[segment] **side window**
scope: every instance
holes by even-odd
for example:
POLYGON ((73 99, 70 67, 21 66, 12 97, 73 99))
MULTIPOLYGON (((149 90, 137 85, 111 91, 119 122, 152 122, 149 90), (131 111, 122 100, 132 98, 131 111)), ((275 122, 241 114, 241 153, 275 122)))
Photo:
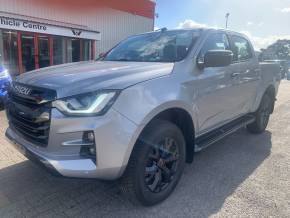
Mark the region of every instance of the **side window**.
POLYGON ((226 34, 222 33, 216 33, 211 35, 210 35, 205 42, 202 48, 199 56, 201 57, 205 57, 204 56, 208 51, 213 50, 230 50, 230 47, 228 38, 226 34))
POLYGON ((233 61, 237 62, 242 61, 248 60, 249 59, 253 57, 252 50, 249 42, 245 39, 241 37, 237 36, 232 36, 232 40, 233 44, 232 51, 234 55, 233 61))

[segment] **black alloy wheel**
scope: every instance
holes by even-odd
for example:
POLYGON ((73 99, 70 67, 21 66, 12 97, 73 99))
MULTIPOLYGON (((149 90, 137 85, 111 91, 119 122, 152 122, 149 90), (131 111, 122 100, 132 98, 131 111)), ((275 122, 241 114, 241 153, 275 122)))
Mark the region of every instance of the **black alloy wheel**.
POLYGON ((180 179, 185 165, 186 147, 184 136, 180 129, 174 124, 170 122, 162 120, 156 120, 149 124, 141 135, 133 150, 125 172, 121 180, 121 192, 127 196, 131 202, 148 206, 154 205, 164 200, 172 193, 180 179))
POLYGON ((179 160, 179 149, 176 142, 173 138, 166 138, 160 142, 158 147, 152 147, 150 152, 145 170, 145 183, 147 187, 151 192, 155 193, 159 193, 166 189, 173 180, 175 175, 178 168, 179 160))

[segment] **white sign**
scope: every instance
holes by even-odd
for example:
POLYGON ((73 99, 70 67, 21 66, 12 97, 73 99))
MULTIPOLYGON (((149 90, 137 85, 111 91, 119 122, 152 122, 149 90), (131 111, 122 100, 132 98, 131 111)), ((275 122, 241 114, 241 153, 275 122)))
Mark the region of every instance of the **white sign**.
POLYGON ((100 40, 100 33, 92 31, 84 30, 77 29, 50 25, 27 21, 14 19, 12 18, 0 17, 0 28, 14 30, 31 32, 48 34, 55 35, 71 37, 77 38, 81 38, 95 40, 100 40))

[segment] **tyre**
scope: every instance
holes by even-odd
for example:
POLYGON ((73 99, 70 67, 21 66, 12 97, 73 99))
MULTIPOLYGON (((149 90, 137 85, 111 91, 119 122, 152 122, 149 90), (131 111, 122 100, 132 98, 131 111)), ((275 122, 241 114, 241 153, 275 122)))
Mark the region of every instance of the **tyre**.
POLYGON ((154 205, 164 200, 172 193, 180 179, 185 165, 185 156, 186 150, 184 137, 180 129, 175 125, 167 121, 158 120, 151 123, 141 135, 133 150, 127 167, 123 177, 122 176, 120 187, 121 191, 131 202, 148 206, 154 205))
POLYGON ((270 116, 271 115, 274 102, 274 100, 272 96, 267 93, 265 93, 263 97, 260 105, 259 108, 255 114, 255 122, 252 123, 247 126, 247 129, 250 133, 259 134, 264 132, 268 124, 270 116))

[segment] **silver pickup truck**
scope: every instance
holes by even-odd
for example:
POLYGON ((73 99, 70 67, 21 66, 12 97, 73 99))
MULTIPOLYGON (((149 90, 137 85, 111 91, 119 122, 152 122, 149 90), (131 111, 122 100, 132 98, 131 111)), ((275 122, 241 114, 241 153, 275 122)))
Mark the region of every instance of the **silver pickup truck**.
POLYGON ((147 205, 154 205, 169 196, 179 181, 186 163, 192 163, 194 154, 240 128, 245 127, 252 133, 263 133, 273 110, 280 80, 279 66, 273 63, 259 63, 250 42, 244 35, 227 30, 205 29, 191 29, 171 30, 163 29, 159 31, 132 36, 120 43, 97 61, 75 63, 45 68, 20 75, 10 87, 7 108, 9 127, 6 132, 7 138, 25 155, 51 171, 66 177, 93 178, 111 180, 120 179, 120 188, 131 200, 147 205))

